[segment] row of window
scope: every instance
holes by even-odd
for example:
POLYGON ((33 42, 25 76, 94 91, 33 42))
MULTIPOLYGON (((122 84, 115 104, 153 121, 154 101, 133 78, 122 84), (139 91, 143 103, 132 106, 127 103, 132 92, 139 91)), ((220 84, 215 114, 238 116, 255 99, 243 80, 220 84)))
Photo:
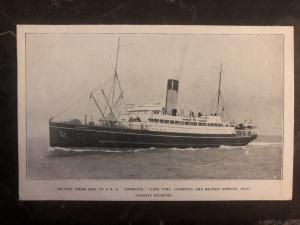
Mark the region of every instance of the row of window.
POLYGON ((149 122, 160 123, 172 124, 183 125, 200 126, 210 126, 221 127, 225 126, 228 127, 228 124, 223 125, 222 123, 201 123, 201 122, 199 123, 191 121, 181 121, 167 120, 157 119, 149 118, 149 122))
POLYGON ((237 136, 251 136, 251 132, 249 131, 238 131, 237 134, 237 136))

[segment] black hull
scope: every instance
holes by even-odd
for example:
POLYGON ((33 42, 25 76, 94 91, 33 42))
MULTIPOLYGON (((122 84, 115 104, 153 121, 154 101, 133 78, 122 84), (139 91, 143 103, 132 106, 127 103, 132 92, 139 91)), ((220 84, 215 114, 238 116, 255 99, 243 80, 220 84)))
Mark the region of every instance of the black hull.
POLYGON ((164 148, 176 147, 177 148, 185 148, 192 147, 196 148, 213 147, 218 147, 222 145, 239 146, 247 145, 251 141, 255 139, 256 135, 244 137, 238 137, 234 135, 204 135, 180 133, 171 133, 143 130, 136 130, 124 128, 92 126, 50 122, 50 147, 93 147, 124 148, 147 148, 151 147, 164 148))

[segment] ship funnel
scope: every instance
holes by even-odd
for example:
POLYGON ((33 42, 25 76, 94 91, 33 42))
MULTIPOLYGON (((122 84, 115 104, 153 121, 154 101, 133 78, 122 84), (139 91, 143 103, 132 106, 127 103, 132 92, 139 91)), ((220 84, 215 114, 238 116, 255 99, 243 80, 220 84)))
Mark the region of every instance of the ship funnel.
POLYGON ((165 106, 166 110, 166 114, 171 115, 176 115, 177 111, 177 104, 178 90, 179 80, 169 79, 167 83, 166 103, 165 106))

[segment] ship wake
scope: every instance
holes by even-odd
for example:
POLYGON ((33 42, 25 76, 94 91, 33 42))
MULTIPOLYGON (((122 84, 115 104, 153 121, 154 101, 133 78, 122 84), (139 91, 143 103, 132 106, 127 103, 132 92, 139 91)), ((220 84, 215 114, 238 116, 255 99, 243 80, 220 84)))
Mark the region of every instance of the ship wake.
POLYGON ((283 143, 281 142, 252 142, 247 145, 251 146, 282 146, 283 143))
POLYGON ((201 148, 191 148, 193 147, 185 148, 179 148, 173 147, 175 148, 171 148, 168 150, 175 151, 197 151, 211 149, 209 147, 201 148))
POLYGON ((79 155, 89 154, 108 153, 134 153, 149 150, 153 150, 153 148, 148 148, 128 149, 121 149, 123 150, 117 149, 97 148, 80 148, 58 147, 49 147, 49 152, 54 156, 60 156, 79 155))
POLYGON ((225 145, 221 145, 218 149, 226 150, 241 149, 245 150, 247 147, 248 146, 233 146, 225 145))

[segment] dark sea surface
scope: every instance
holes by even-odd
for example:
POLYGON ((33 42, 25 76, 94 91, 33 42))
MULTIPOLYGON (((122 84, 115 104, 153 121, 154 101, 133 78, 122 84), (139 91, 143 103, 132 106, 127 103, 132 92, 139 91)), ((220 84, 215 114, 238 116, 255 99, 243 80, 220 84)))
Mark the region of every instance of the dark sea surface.
POLYGON ((85 148, 50 148, 48 138, 33 138, 28 140, 27 152, 28 164, 28 175, 30 179, 140 179, 281 179, 282 153, 282 138, 277 136, 260 136, 254 141, 245 146, 238 147, 224 146, 217 148, 188 148, 184 149, 170 148, 145 148, 120 150, 85 148))

